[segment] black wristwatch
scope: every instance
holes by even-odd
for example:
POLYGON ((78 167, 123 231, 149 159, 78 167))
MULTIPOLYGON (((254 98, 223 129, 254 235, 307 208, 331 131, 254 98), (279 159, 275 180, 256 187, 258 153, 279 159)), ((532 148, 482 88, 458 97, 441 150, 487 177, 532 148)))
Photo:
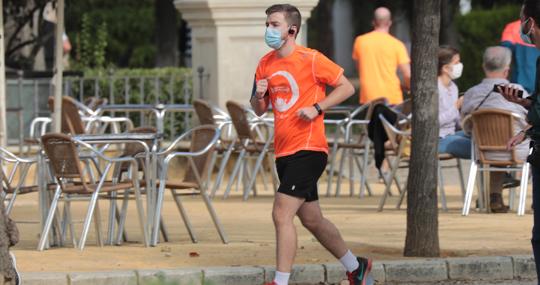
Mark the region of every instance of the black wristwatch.
POLYGON ((321 108, 318 103, 316 103, 312 106, 317 110, 319 116, 320 115, 323 113, 323 112, 321 108))

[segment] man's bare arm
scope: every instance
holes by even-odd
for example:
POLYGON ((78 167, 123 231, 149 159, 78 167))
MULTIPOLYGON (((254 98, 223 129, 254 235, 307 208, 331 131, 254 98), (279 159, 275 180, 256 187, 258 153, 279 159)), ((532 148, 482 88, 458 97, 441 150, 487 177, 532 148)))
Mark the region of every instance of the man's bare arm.
POLYGON ((402 64, 398 65, 398 68, 401 73, 403 76, 404 85, 406 90, 409 91, 410 89, 411 71, 410 63, 405 63, 407 64, 402 64))

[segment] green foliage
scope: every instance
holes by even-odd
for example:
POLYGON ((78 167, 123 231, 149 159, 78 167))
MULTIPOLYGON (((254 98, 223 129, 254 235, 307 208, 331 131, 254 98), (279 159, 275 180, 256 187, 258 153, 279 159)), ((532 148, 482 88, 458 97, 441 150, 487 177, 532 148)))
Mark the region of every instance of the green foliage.
POLYGON ((91 18, 88 14, 84 14, 82 17, 80 37, 79 36, 80 41, 77 47, 78 60, 74 67, 75 69, 94 68, 103 68, 106 62, 105 57, 108 37, 107 30, 107 25, 105 21, 100 22, 95 18, 91 18))
MULTIPOLYGON (((81 28, 84 14, 94 23, 106 23, 106 34, 99 34, 99 29, 89 36, 100 38, 104 38, 107 40, 101 41, 97 43, 106 43, 104 48, 105 52, 103 56, 103 66, 136 67, 153 67, 156 53, 154 38, 155 27, 154 4, 154 0, 117 0, 113 1, 107 0, 78 0, 76 1, 67 1, 66 16, 66 29, 70 39, 74 39, 73 45, 77 47, 82 41, 81 28), (80 42, 76 39, 80 38, 80 42)), ((77 54, 75 58, 81 57, 81 54, 77 54)), ((100 59, 95 60, 100 62, 100 59)))
POLYGON ((460 36, 460 54, 464 67, 463 76, 457 81, 460 91, 464 91, 480 82, 484 76, 482 68, 482 57, 484 50, 488 47, 500 44, 501 35, 505 25, 519 18, 520 5, 507 5, 505 6, 496 7, 491 10, 474 10, 465 16, 460 16, 456 19, 457 29, 460 36))

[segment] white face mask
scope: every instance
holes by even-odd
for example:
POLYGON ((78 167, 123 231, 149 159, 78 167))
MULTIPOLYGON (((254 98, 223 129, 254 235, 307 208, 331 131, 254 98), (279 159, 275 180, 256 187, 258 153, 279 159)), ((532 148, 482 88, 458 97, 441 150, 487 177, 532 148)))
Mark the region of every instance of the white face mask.
POLYGON ((462 74, 463 68, 464 67, 462 63, 461 62, 456 64, 455 64, 451 66, 451 70, 449 74, 450 78, 453 80, 460 78, 462 74))

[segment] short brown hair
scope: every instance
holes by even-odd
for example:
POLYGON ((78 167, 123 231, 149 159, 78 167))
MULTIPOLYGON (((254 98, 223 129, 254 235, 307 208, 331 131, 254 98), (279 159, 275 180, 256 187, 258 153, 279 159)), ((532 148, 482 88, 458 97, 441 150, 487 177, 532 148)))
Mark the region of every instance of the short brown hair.
POLYGON ((267 16, 277 12, 281 12, 285 14, 285 19, 290 26, 294 26, 298 27, 296 32, 295 37, 297 36, 300 30, 301 24, 301 16, 300 12, 297 7, 294 6, 289 4, 276 4, 267 8, 265 12, 267 16))
POLYGON ((452 62, 452 58, 456 55, 459 54, 459 50, 450 46, 444 45, 440 47, 438 53, 438 75, 442 75, 442 67, 452 62))

